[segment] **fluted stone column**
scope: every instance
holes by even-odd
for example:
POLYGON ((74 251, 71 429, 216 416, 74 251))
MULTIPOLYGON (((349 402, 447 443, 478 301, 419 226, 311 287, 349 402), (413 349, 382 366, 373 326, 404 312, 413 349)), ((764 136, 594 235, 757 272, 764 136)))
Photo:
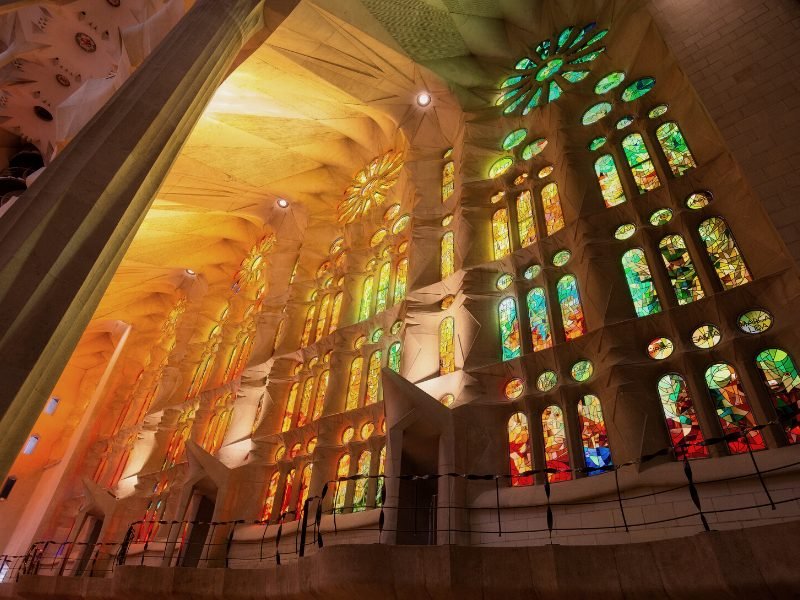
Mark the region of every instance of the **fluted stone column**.
MULTIPOLYGON (((246 42, 257 32, 264 36, 264 0, 199 0, 148 59, 0 220, 0 466, 0 482, 8 471, 140 225, 158 189, 191 130, 246 42)), ((272 28, 278 19, 272 9, 267 14, 272 28)))

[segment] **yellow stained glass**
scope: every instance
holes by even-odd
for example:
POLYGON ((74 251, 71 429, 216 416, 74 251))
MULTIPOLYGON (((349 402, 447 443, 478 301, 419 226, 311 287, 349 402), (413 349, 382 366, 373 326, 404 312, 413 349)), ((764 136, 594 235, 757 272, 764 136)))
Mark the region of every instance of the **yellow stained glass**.
POLYGON ((290 389, 287 401, 281 429, 284 432, 288 431, 292 425, 296 403, 300 385, 299 383, 294 383, 290 389))
POLYGON ((342 303, 344 294, 343 292, 338 292, 334 298, 333 303, 330 320, 329 319, 328 332, 329 334, 335 331, 338 327, 339 322, 341 314, 342 303))
POLYGON ((455 272, 455 243, 454 232, 448 231, 442 237, 441 244, 440 270, 442 279, 445 279, 450 276, 455 272))
POLYGON ((351 363, 346 401, 346 410, 352 410, 358 407, 359 396, 361 379, 363 367, 363 357, 356 357, 351 363))
MULTIPOLYGON (((342 512, 345 505, 347 488, 347 481, 337 481, 336 486, 336 490, 334 498, 334 512, 342 512)), ((337 479, 348 477, 350 469, 350 456, 347 453, 340 458, 337 467, 337 479)))
POLYGON ((496 211, 492 218, 492 234, 494 254, 494 259, 498 260, 510 254, 511 252, 511 243, 510 238, 508 210, 504 208, 496 211))
POLYGON ((365 398, 365 405, 373 404, 379 401, 380 397, 380 374, 382 355, 382 350, 376 350, 370 357, 367 380, 367 386, 365 398))
POLYGON ((440 325, 439 334, 440 376, 456 371, 455 358, 454 331, 455 328, 454 317, 448 317, 443 319, 440 325))
POLYGON ((316 303, 315 305, 310 306, 307 312, 304 326, 301 338, 301 347, 306 347, 310 342, 310 338, 316 312, 316 303))
POLYGON ((321 417, 324 406, 324 401, 329 381, 330 374, 330 370, 325 370, 320 375, 315 397, 312 418, 314 421, 321 417))
POLYGON ((551 183, 543 188, 541 193, 547 234, 552 235, 563 228, 565 224, 559 192, 557 184, 551 183))
POLYGON ((328 311, 330 304, 330 294, 326 294, 323 298, 320 305, 319 318, 318 317, 315 339, 318 340, 322 338, 324 334, 328 311))
POLYGON ((397 304, 401 302, 405 299, 407 290, 408 267, 409 263, 408 258, 403 258, 397 263, 394 293, 393 303, 397 304))
POLYGON ((537 238, 536 233, 535 223, 530 191, 525 191, 519 195, 516 202, 518 227, 521 246, 526 247, 535 243, 537 238))

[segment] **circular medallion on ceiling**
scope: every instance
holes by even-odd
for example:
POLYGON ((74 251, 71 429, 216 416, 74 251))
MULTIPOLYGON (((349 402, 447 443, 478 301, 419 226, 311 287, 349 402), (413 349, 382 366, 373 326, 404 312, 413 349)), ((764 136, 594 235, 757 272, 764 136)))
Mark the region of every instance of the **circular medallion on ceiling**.
POLYGON ((121 0, 106 0, 107 3, 111 6, 115 8, 120 7, 121 3, 121 0))
POLYGON ((79 47, 83 50, 89 53, 93 53, 97 50, 97 46, 93 38, 86 34, 82 32, 75 33, 75 40, 79 47))
POLYGON ((56 74, 55 78, 56 80, 61 86, 66 87, 70 87, 71 83, 69 79, 65 76, 64 75, 59 73, 60 74, 56 74))

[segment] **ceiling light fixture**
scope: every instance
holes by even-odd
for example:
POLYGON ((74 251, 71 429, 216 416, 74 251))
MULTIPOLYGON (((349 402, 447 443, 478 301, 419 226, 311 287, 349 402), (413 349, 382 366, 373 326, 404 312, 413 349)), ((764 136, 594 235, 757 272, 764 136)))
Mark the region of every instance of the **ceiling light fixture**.
POLYGON ((279 198, 277 201, 278 206, 281 208, 287 208, 289 205, 289 201, 283 198, 279 198))
POLYGON ((417 95, 416 102, 421 107, 426 107, 431 104, 432 99, 431 95, 426 92, 422 92, 417 95))
POLYGON ((196 272, 193 270, 189 268, 186 268, 185 271, 186 274, 193 277, 194 276, 196 275, 196 272))

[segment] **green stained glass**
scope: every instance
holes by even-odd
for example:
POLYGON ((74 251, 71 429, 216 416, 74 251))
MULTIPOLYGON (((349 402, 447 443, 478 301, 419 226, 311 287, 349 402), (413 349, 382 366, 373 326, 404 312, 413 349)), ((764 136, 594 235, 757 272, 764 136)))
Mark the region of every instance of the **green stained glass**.
POLYGON ((600 31, 587 41, 584 48, 587 48, 598 42, 604 38, 610 31, 606 29, 600 31))
POLYGON ((381 328, 377 328, 373 333, 371 337, 371 341, 372 343, 376 343, 381 340, 384 334, 384 330, 381 328))
POLYGON ((558 38, 556 51, 560 51, 568 41, 571 35, 574 30, 574 27, 566 27, 561 33, 558 38))
POLYGON ((541 373, 537 379, 536 386, 539 391, 546 392, 553 390, 557 386, 558 382, 558 377, 556 373, 548 370, 541 373))
POLYGON ((661 312, 661 306, 643 250, 637 248, 630 250, 623 255, 622 263, 637 317, 644 317, 661 312))
POLYGON ((635 133, 626 137, 622 143, 623 149, 628 163, 630 167, 640 193, 644 193, 651 190, 657 189, 661 184, 646 146, 644 140, 640 134, 635 133))
POLYGON ((705 295, 694 265, 682 236, 675 234, 664 237, 658 245, 669 277, 672 284, 679 304, 684 305, 702 299, 705 295))
POLYGON ((597 95, 602 95, 618 87, 625 79, 625 73, 621 71, 617 71, 609 74, 602 78, 595 86, 594 90, 597 95))
POLYGON ((622 100, 625 102, 631 102, 640 98, 650 92, 654 87, 657 81, 652 77, 644 77, 630 84, 622 93, 622 100))
POLYGON ((510 234, 509 230, 508 209, 499 209, 494 214, 492 218, 492 232, 494 255, 494 259, 498 260, 510 254, 511 250, 510 234))
POLYGON ((549 39, 541 42, 537 47, 536 51, 540 58, 544 60, 549 56, 550 52, 551 45, 551 41, 549 39))
POLYGON ((612 207, 623 203, 627 200, 625 194, 613 156, 609 154, 599 157, 595 163, 595 170, 601 190, 604 201, 606 207, 612 207))
POLYGON ((709 349, 719 344, 722 338, 721 330, 713 324, 705 324, 694 330, 691 337, 693 344, 697 347, 703 349, 709 349))
MULTIPOLYGON (((756 425, 745 393, 740 383, 738 375, 731 365, 723 363, 716 363, 707 369, 705 375, 706 384, 717 411, 718 417, 724 434, 737 433, 742 428, 756 425)), ((752 430, 747 435, 747 442, 740 438, 729 441, 728 446, 732 453, 743 453, 748 451, 748 447, 753 450, 759 450, 767 448, 760 431, 752 430)))
POLYGON ((513 89, 502 94, 498 98, 495 103, 498 106, 500 106, 507 102, 518 95, 522 91, 521 87, 516 89, 513 89))
POLYGON ((402 258, 397 264, 397 268, 394 291, 393 303, 397 304, 401 302, 405 299, 407 291, 408 262, 408 258, 402 258))
POLYGON ((504 290, 508 288, 513 282, 513 276, 507 273, 500 275, 497 281, 496 285, 499 290, 504 290))
POLYGON ((590 71, 578 70, 580 71, 568 71, 561 74, 564 79, 571 83, 577 83, 583 80, 590 75, 590 71))
POLYGON ((596 151, 607 143, 607 138, 603 136, 598 137, 593 139, 588 146, 589 151, 596 151))
POLYGON ((675 122, 667 122, 657 128, 656 134, 662 149, 673 173, 676 177, 680 177, 687 171, 697 166, 694 158, 681 131, 675 122))
POLYGON ((363 321, 369 318, 371 314, 374 280, 373 276, 369 275, 365 280, 362 289, 362 294, 359 312, 359 321, 363 321))
POLYGON ((536 63, 529 58, 526 57, 519 60, 515 67, 516 70, 528 70, 536 67, 536 63))
POLYGON ((570 49, 574 48, 580 44, 587 34, 596 28, 597 23, 593 22, 586 25, 578 34, 572 42, 569 47, 570 49))
POLYGON ((601 102, 594 105, 585 112, 582 117, 582 123, 587 126, 598 122, 607 116, 612 110, 612 105, 607 102, 601 102))
POLYGON ((630 126, 634 121, 634 117, 629 115, 622 118, 617 122, 615 126, 617 130, 622 130, 630 126))
POLYGON ((398 320, 394 322, 389 332, 393 335, 397 335, 400 331, 403 325, 403 321, 398 320))
POLYGON ((649 111, 648 116, 651 119, 656 119, 662 116, 668 112, 668 104, 659 104, 653 108, 649 111))
POLYGON ((527 135, 527 130, 523 128, 514 131, 507 135, 502 144, 503 150, 510 150, 514 148, 520 144, 524 141, 527 135))
POLYGON ((553 173, 554 169, 555 168, 551 165, 547 165, 549 166, 544 167, 539 171, 538 176, 539 179, 543 179, 547 177, 553 173))
POLYGON ((535 243, 537 238, 536 234, 535 223, 530 191, 525 191, 518 196, 516 203, 518 228, 521 246, 526 247, 535 243))
POLYGON ((564 250, 559 251, 553 256, 552 260, 552 264, 557 267, 562 267, 566 265, 570 260, 572 255, 569 250, 564 249, 564 250))
POLYGON ((756 358, 756 364, 759 370, 762 380, 769 392, 775 408, 786 432, 789 443, 794 444, 800 442, 800 375, 792 358, 785 350, 778 348, 770 348, 759 353, 756 358))
POLYGON ((391 262, 387 262, 382 265, 379 273, 377 294, 376 295, 376 312, 381 312, 387 308, 388 304, 391 280, 391 262))
POLYGON ((532 109, 539 105, 542 95, 542 88, 540 88, 535 91, 530 100, 523 111, 522 115, 527 115, 532 109))
POLYGON ((749 283, 752 277, 737 246, 732 233, 723 219, 719 217, 713 217, 701 223, 699 227, 699 234, 706 247, 708 255, 725 290, 749 283))
POLYGON ((538 276, 542 272, 542 267, 538 265, 532 265, 525 270, 524 275, 525 279, 531 280, 538 276))
POLYGON ((702 191, 693 193, 686 199, 685 203, 688 208, 694 210, 698 210, 708 205, 713 199, 713 195, 708 191, 702 191))
POLYGON ((603 47, 597 50, 583 56, 577 58, 569 62, 570 66, 571 65, 583 64, 595 61, 607 48, 603 47))
POLYGON ((738 327, 745 333, 750 334, 760 334, 770 329, 773 323, 773 317, 769 312, 759 309, 755 309, 746 312, 739 316, 737 323, 738 327))
POLYGON ((513 163, 513 159, 509 157, 504 157, 495 162, 492 166, 489 171, 489 175, 491 178, 495 178, 499 177, 504 174, 512 167, 513 163))
POLYGON ((400 373, 401 345, 401 344, 399 341, 394 343, 389 347, 388 354, 388 360, 387 365, 393 372, 400 373))
MULTIPOLYGON (((514 112, 527 98, 530 93, 530 89, 521 95, 504 109, 504 114, 510 114, 514 112)), ((539 92, 541 90, 536 90, 539 92)))
POLYGON ((552 340, 547 309, 547 302, 546 293, 543 288, 534 288, 527 294, 527 302, 533 348, 534 353, 552 347, 552 340))
POLYGON ((566 339, 568 341, 574 340, 586 333, 587 327, 581 302, 576 278, 572 275, 566 275, 557 282, 557 291, 559 303, 562 315, 562 321, 566 339))
POLYGON ((516 301, 511 297, 503 299, 498 307, 500 329, 502 348, 502 360, 505 361, 519 357, 521 355, 520 332, 516 301))
POLYGON ((518 84, 523 79, 522 76, 516 75, 518 76, 512 76, 503 81, 500 87, 502 89, 514 86, 518 84))
POLYGON ((627 223, 620 226, 615 230, 614 235, 615 239, 620 240, 624 240, 628 239, 634 235, 636 231, 636 225, 629 223, 627 223))
POLYGON ((537 73, 535 77, 537 81, 542 82, 556 74, 560 70, 564 63, 563 59, 555 58, 543 66, 537 73))
POLYGON ((593 371, 593 364, 587 360, 581 360, 574 364, 571 369, 571 375, 574 380, 578 382, 584 382, 591 378, 593 371))
POLYGON ((348 383, 346 398, 346 410, 352 410, 358 407, 359 396, 364 359, 360 356, 353 359, 350 369, 348 383))
POLYGON ((549 142, 544 138, 540 138, 528 144, 523 150, 522 155, 523 160, 529 160, 543 151, 549 142))
POLYGON ((668 338, 661 337, 655 339, 648 344, 647 352, 650 357, 655 360, 664 360, 673 354, 674 350, 674 343, 668 338))
POLYGON ((672 220, 673 216, 671 209, 666 208, 655 211, 652 215, 649 220, 652 226, 662 226, 668 223, 672 220))
POLYGON ((379 401, 380 389, 380 374, 382 355, 382 350, 376 350, 370 357, 368 368, 366 396, 365 397, 365 405, 373 404, 379 401))
POLYGON ((559 98, 560 98, 563 93, 562 89, 557 82, 553 81, 549 85, 549 89, 548 102, 553 102, 559 98))

